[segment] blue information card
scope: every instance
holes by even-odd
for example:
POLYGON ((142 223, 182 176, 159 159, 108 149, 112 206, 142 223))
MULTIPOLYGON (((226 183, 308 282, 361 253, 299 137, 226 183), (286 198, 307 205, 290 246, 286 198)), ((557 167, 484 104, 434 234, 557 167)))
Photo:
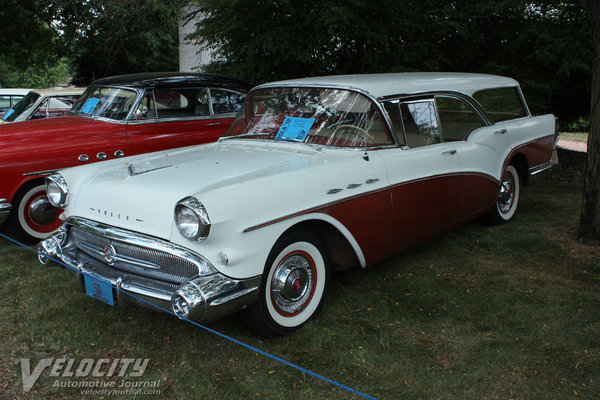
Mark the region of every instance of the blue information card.
POLYGON ((277 134, 276 139, 283 140, 304 141, 308 133, 315 121, 315 118, 304 118, 290 117, 286 117, 277 134))
POLYGON ((81 108, 80 111, 81 113, 92 114, 94 111, 96 107, 101 100, 102 99, 94 98, 89 98, 81 108))
POLYGON ((13 109, 10 109, 4 114, 3 119, 7 120, 6 119, 15 111, 13 109))

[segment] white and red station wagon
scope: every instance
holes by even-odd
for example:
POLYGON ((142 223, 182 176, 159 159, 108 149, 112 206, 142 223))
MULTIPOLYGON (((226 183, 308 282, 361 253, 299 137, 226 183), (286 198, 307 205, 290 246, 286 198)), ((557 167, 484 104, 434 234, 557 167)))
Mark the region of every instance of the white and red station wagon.
POLYGON ((303 325, 316 314, 324 300, 331 270, 368 266, 468 220, 481 216, 491 223, 505 223, 515 216, 522 187, 530 176, 555 164, 556 125, 554 115, 532 116, 516 80, 492 75, 453 73, 402 73, 321 77, 275 82, 253 88, 226 134, 217 143, 143 155, 60 171, 46 179, 49 199, 56 206, 64 209, 62 230, 39 245, 41 262, 56 256, 75 270, 82 288, 90 295, 111 304, 132 300, 169 309, 181 318, 202 322, 240 311, 244 322, 254 331, 265 336, 284 335, 303 325))

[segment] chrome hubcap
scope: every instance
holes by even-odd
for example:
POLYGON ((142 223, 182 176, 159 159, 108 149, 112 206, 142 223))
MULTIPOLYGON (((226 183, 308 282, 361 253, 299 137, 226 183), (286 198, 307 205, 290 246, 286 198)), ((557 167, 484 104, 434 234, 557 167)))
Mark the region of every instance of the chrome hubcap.
POLYGON ((45 196, 41 196, 34 200, 30 203, 28 212, 30 217, 33 222, 39 225, 45 225, 49 224, 54 221, 57 215, 57 209, 51 205, 47 197, 45 196))
POLYGON ((279 312, 283 314, 294 314, 302 310, 310 300, 314 283, 313 263, 309 256, 301 253, 293 253, 281 261, 274 272, 271 285, 271 292, 273 303, 279 312))
POLYGON ((511 173, 505 173, 501 184, 500 191, 498 198, 498 207, 502 213, 507 213, 510 209, 512 205, 514 197, 514 179, 511 173))

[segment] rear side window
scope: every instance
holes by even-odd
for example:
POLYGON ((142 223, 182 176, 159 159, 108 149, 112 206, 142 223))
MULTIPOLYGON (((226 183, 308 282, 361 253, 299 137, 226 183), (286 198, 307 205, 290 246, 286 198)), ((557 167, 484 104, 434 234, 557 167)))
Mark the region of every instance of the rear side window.
POLYGON ((519 118, 527 116, 527 113, 518 92, 516 87, 508 87, 509 88, 487 89, 476 92, 473 96, 481 105, 488 115, 495 123, 507 120, 519 118))

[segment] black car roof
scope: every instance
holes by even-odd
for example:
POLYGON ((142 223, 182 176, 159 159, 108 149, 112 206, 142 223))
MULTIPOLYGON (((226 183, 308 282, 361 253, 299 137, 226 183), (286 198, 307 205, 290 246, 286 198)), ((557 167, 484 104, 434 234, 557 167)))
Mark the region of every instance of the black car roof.
POLYGON ((91 83, 92 86, 121 86, 135 88, 169 88, 195 86, 206 86, 227 88, 237 90, 242 90, 246 92, 253 86, 249 83, 238 79, 220 75, 188 72, 151 72, 149 73, 144 73, 121 75, 103 78, 96 80, 91 83))

